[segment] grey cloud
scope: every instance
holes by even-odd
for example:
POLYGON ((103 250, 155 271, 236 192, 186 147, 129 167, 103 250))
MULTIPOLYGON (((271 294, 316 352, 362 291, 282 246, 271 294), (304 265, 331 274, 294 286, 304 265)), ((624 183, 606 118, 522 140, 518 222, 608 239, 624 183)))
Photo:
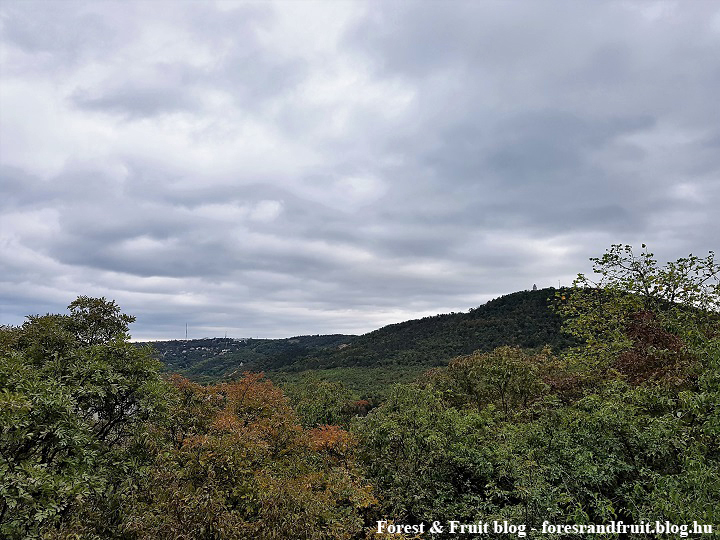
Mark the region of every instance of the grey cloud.
POLYGON ((204 91, 223 89, 240 105, 255 113, 258 106, 291 89, 304 79, 307 70, 304 62, 292 59, 279 62, 265 53, 247 53, 242 42, 238 42, 233 52, 225 57, 219 65, 213 68, 201 69, 181 64, 173 65, 163 64, 154 66, 151 80, 144 74, 119 85, 94 88, 79 88, 70 97, 71 103, 82 109, 121 115, 129 119, 147 118, 166 113, 178 112, 201 113, 203 106, 201 97, 204 91))
POLYGON ((566 47, 600 35, 607 36, 609 28, 595 23, 600 18, 612 23, 613 32, 631 28, 627 18, 612 16, 617 9, 594 4, 583 6, 571 1, 553 2, 551 6, 535 3, 475 2, 464 1, 454 3, 452 9, 441 3, 414 4, 410 3, 383 4, 374 2, 366 18, 358 23, 347 35, 347 44, 367 52, 385 74, 402 74, 412 77, 425 78, 446 72, 452 74, 454 69, 471 67, 477 69, 479 78, 492 77, 499 71, 505 71, 511 79, 516 76, 519 82, 523 80, 523 69, 544 70, 551 75, 553 71, 552 61, 562 62, 562 58, 543 57, 545 52, 573 54, 566 47), (540 59, 551 65, 531 65, 540 59))
POLYGON ((295 58, 279 60, 272 55, 262 51, 256 51, 249 53, 243 49, 243 43, 237 43, 235 49, 223 59, 222 63, 212 75, 211 81, 214 85, 226 88, 243 106, 256 105, 286 92, 294 87, 307 76, 308 70, 306 62, 295 58))
MULTIPOLYGON (((42 53, 57 54, 70 60, 78 61, 82 56, 97 50, 115 39, 116 35, 114 28, 105 17, 83 8, 89 3, 53 2, 32 1, 22 2, 5 2, 3 10, 3 37, 9 42, 31 53, 42 53)), ((108 2, 108 5, 119 7, 117 3, 108 2)))
POLYGON ((153 84, 141 80, 138 84, 130 83, 122 86, 94 91, 83 89, 75 91, 70 98, 74 105, 82 109, 121 115, 130 119, 151 117, 159 114, 186 111, 195 111, 202 105, 192 89, 186 86, 189 78, 185 76, 170 75, 167 71, 163 69, 162 84, 153 84))
MULTIPOLYGON (((259 105, 291 89, 307 75, 307 64, 299 58, 280 58, 261 47, 257 37, 258 29, 272 27, 274 18, 272 11, 260 5, 239 5, 225 13, 215 11, 202 4, 191 3, 175 17, 178 27, 189 32, 189 41, 179 41, 176 46, 205 49, 215 57, 204 66, 195 65, 189 61, 174 63, 162 62, 145 67, 149 69, 126 73, 121 83, 110 81, 91 87, 80 87, 69 97, 73 104, 82 109, 121 115, 129 119, 146 118, 165 113, 178 112, 201 113, 203 92, 223 90, 250 112, 256 112, 259 105)), ((141 16, 153 15, 153 8, 164 5, 160 4, 132 4, 140 9, 141 16)), ((141 66, 146 63, 143 58, 136 58, 137 64, 141 66)), ((169 9, 174 5, 166 2, 165 7, 169 9)), ((120 50, 116 54, 127 54, 120 50)))
MULTIPOLYGON (((570 222, 575 230, 606 226, 609 230, 642 229, 649 221, 642 218, 643 202, 652 192, 671 188, 676 179, 652 178, 647 166, 651 159, 645 150, 621 142, 630 135, 654 130, 660 117, 669 118, 667 86, 654 95, 646 82, 635 84, 648 74, 638 66, 651 64, 650 78, 664 83, 669 69, 648 55, 632 21, 641 22, 640 14, 626 13, 618 3, 608 9, 585 5, 580 15, 575 4, 560 3, 566 18, 530 50, 518 51, 549 28, 553 10, 514 5, 502 10, 498 4, 462 4, 455 11, 436 5, 414 10, 408 5, 394 5, 389 9, 376 8, 348 39, 352 46, 367 52, 385 75, 401 73, 415 82, 422 103, 424 94, 433 97, 432 116, 417 108, 424 125, 413 138, 397 145, 418 148, 437 183, 456 195, 456 213, 482 226, 497 220, 557 231, 565 229, 570 222), (643 178, 628 178, 607 168, 595 158, 603 149, 616 155, 622 149, 624 158, 647 170, 643 178), (498 100, 496 80, 500 69, 505 71, 504 81, 516 80, 527 87, 513 86, 504 102, 498 100), (616 92, 620 90, 631 105, 638 106, 634 112, 618 99, 616 92), (606 87, 605 97, 596 92, 606 87), (441 108, 446 116, 433 114, 441 108), (573 44, 565 50, 557 46, 573 44)), ((681 33, 691 24, 707 20, 708 3, 688 15, 680 15, 682 29, 663 43, 655 26, 644 22, 654 40, 679 58, 690 48, 681 33), (668 49, 667 44, 677 40, 677 47, 668 49)), ((698 67, 692 65, 690 87, 704 93, 713 87, 698 67)), ((711 46, 698 51, 712 65, 718 62, 709 57, 711 46)))
POLYGON ((2 189, 3 196, 0 200, 0 206, 9 209, 19 206, 31 205, 38 202, 38 199, 44 198, 43 192, 40 188, 40 182, 36 177, 17 167, 5 165, 0 165, 0 185, 2 189))

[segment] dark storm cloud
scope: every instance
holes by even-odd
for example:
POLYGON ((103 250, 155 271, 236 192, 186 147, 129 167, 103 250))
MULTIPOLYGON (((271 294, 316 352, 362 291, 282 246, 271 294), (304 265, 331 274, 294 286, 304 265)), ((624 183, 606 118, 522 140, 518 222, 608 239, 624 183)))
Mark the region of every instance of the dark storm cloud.
POLYGON ((717 248, 716 206, 720 206, 719 172, 720 10, 715 2, 525 2, 217 3, 8 1, 2 7, 3 64, 0 226, 2 322, 18 323, 26 313, 62 310, 78 293, 110 297, 138 316, 135 338, 183 337, 186 322, 194 335, 275 336, 336 331, 358 332, 410 317, 472 307, 496 295, 530 287, 566 284, 612 242, 649 243, 663 259, 717 248))

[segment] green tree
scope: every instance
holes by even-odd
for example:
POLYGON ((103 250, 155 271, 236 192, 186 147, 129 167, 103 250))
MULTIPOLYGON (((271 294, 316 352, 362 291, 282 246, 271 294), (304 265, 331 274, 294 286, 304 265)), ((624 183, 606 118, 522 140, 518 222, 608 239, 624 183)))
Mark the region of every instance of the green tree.
POLYGON ((511 411, 527 407, 531 400, 539 396, 546 387, 540 377, 543 367, 551 361, 552 356, 548 348, 539 353, 533 353, 517 347, 504 346, 487 353, 478 351, 473 354, 459 357, 450 362, 447 368, 438 372, 435 376, 434 385, 441 390, 450 402, 460 406, 468 402, 480 410, 491 403, 500 407, 506 420, 511 411))
POLYGON ((314 376, 304 376, 297 382, 285 386, 285 390, 304 427, 312 428, 322 425, 343 425, 347 427, 349 417, 346 412, 348 403, 352 400, 353 396, 343 383, 324 380, 314 376))
POLYGON ((668 365, 679 362, 687 363, 689 354, 696 354, 718 330, 720 302, 720 266, 715 262, 713 251, 703 258, 691 255, 660 266, 644 244, 641 254, 636 254, 630 245, 612 245, 602 257, 591 258, 596 279, 592 280, 583 274, 579 274, 570 290, 558 292, 558 308, 565 321, 565 330, 579 339, 584 344, 575 349, 575 359, 590 368, 604 369, 628 354, 627 361, 636 364, 648 361, 652 365, 668 365))
POLYGON ((493 446, 487 443, 493 424, 492 415, 461 411, 449 406, 438 390, 412 385, 397 385, 392 390, 386 402, 363 418, 357 418, 353 423, 352 433, 359 439, 359 457, 368 477, 375 485, 379 495, 378 519, 390 519, 405 523, 447 519, 471 521, 480 517, 486 508, 486 486, 492 473, 493 446))
POLYGON ((21 327, 2 329, 0 341, 0 417, 2 428, 0 434, 0 533, 7 538, 20 538, 59 531, 94 530, 101 531, 119 519, 114 509, 119 491, 137 472, 133 441, 141 434, 144 423, 161 405, 164 385, 159 376, 159 363, 150 356, 150 351, 127 342, 127 324, 134 318, 120 314, 114 302, 82 297, 70 305, 71 315, 30 316, 21 327), (109 327, 102 329, 97 321, 106 321, 109 327))
POLYGON ((93 298, 86 296, 80 296, 68 306, 70 313, 68 328, 82 345, 95 345, 109 342, 116 339, 122 340, 128 338, 129 325, 136 320, 134 316, 123 314, 119 306, 113 301, 109 301, 104 298, 93 298))

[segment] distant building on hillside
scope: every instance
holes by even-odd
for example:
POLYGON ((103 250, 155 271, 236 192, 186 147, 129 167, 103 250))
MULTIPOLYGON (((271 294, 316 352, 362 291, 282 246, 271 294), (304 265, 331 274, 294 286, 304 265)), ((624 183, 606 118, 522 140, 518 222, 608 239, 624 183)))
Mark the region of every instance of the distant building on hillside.
POLYGON ((537 286, 535 283, 532 288, 533 291, 537 291, 538 289, 537 290, 537 286))

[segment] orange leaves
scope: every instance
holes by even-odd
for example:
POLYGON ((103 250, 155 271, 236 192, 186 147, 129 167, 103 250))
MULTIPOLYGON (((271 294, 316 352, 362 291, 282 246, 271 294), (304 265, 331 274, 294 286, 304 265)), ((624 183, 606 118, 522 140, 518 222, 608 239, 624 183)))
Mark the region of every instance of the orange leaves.
POLYGON ((292 417, 293 413, 287 398, 280 389, 274 386, 272 382, 264 378, 264 373, 245 373, 242 379, 230 383, 226 383, 213 387, 226 398, 225 408, 240 418, 249 419, 269 418, 281 416, 285 418, 292 417))
POLYGON ((265 379, 263 373, 245 373, 242 379, 229 383, 225 383, 217 386, 218 390, 224 394, 232 405, 239 408, 245 407, 266 409, 270 407, 284 403, 287 401, 281 390, 274 386, 271 381, 265 379))
POLYGON ((212 424, 212 430, 220 432, 238 432, 243 426, 243 422, 234 414, 230 410, 224 409, 217 414, 212 424))
POLYGON ((203 387, 198 384, 192 382, 188 379, 178 374, 173 374, 168 377, 169 382, 178 390, 183 394, 188 393, 192 394, 200 392, 203 390, 203 387))
POLYGON ((340 457, 348 456, 350 452, 356 443, 352 435, 338 426, 324 425, 308 431, 309 439, 309 446, 313 451, 325 453, 340 457))
POLYGON ((164 432, 166 449, 157 451, 158 459, 136 508, 144 515, 136 531, 145 530, 147 537, 184 538, 196 531, 205 530, 214 538, 280 538, 297 537, 338 539, 356 537, 362 530, 362 510, 375 502, 368 484, 359 473, 352 456, 355 443, 349 433, 336 426, 324 426, 308 431, 303 429, 283 392, 260 374, 245 374, 240 380, 225 384, 203 387, 180 377, 170 379, 177 391, 170 421, 156 431, 161 437, 164 432))
POLYGON ((372 407, 370 401, 363 399, 348 402, 343 408, 343 413, 348 413, 352 416, 366 416, 372 407))

